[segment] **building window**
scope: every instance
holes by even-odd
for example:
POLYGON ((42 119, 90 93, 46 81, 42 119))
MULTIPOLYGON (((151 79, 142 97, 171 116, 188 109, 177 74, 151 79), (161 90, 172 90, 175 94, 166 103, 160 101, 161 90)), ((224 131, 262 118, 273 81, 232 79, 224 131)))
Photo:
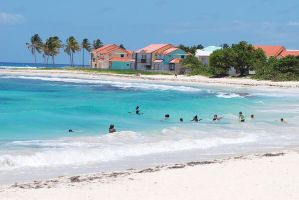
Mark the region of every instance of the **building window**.
POLYGON ((120 54, 120 57, 123 58, 124 58, 124 54, 120 54))
POLYGON ((174 63, 170 63, 169 65, 169 69, 170 71, 174 71, 175 69, 175 64, 174 63))

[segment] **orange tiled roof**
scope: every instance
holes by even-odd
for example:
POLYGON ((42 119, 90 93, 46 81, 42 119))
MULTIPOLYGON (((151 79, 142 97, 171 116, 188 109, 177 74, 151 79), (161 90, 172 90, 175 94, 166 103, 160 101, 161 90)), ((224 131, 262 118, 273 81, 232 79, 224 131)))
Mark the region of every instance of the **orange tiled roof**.
POLYGON ((149 45, 141 49, 140 49, 137 51, 135 52, 139 53, 143 51, 146 53, 152 53, 159 50, 160 49, 169 45, 171 44, 152 44, 150 45, 149 45))
POLYGON ((170 63, 180 63, 181 59, 177 58, 175 58, 171 60, 170 63))
POLYGON ((285 47, 281 46, 271 46, 259 45, 255 45, 253 46, 257 49, 262 49, 267 57, 275 57, 280 56, 281 53, 286 50, 285 47))
POLYGON ((175 47, 171 47, 173 48, 170 48, 164 51, 163 54, 166 55, 167 55, 172 52, 177 50, 179 49, 175 47))
POLYGON ((299 50, 286 50, 282 52, 281 55, 282 57, 293 56, 299 56, 299 50))

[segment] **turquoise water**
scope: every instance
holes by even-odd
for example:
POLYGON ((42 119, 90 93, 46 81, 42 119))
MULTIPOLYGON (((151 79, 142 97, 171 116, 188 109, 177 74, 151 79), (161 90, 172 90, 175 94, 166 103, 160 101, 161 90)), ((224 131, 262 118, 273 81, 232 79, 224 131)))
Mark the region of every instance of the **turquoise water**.
POLYGON ((0 83, 0 179, 12 181, 19 179, 21 175, 32 177, 48 174, 57 175, 75 172, 90 172, 101 169, 126 168, 161 163, 206 159, 243 153, 247 153, 272 149, 281 149, 298 146, 299 142, 298 122, 299 106, 299 89, 231 88, 187 85, 183 86, 160 83, 132 82, 60 77, 32 76, 11 76, 1 75, 0 83), (243 124, 238 122, 238 114, 240 110, 246 115, 247 121, 243 124), (107 134, 109 124, 114 124, 118 132, 114 134, 107 134), (195 114, 204 119, 199 123, 189 122, 195 114), (214 114, 222 116, 222 120, 218 122, 211 122, 214 114), (134 115, 134 109, 138 104, 141 109, 142 115, 134 115), (289 123, 283 124, 278 121, 283 116, 289 123), (164 114, 170 114, 170 120, 163 120, 164 114), (247 117, 251 114, 255 114, 256 119, 252 120, 247 117), (74 133, 68 133, 68 129, 76 130, 74 133), (180 123, 178 118, 183 118, 184 122, 180 123))

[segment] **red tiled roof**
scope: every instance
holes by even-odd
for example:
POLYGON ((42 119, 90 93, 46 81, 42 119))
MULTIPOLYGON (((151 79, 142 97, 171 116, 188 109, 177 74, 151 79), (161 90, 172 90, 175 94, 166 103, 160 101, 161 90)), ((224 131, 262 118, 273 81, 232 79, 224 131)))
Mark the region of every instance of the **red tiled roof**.
POLYGON ((180 63, 181 59, 177 58, 175 58, 171 60, 170 63, 180 63))
POLYGON ((114 58, 112 58, 108 61, 113 61, 126 62, 131 62, 135 61, 130 58, 126 58, 116 57, 114 58))
POLYGON ((122 48, 117 45, 113 44, 107 44, 109 45, 104 45, 104 46, 93 51, 96 53, 105 54, 107 54, 119 49, 119 50, 123 50, 123 51, 128 53, 129 54, 132 52, 127 50, 126 50, 122 48))
POLYGON ((167 55, 172 52, 177 50, 179 49, 175 47, 171 47, 173 48, 170 48, 164 51, 163 54, 166 55, 167 55))
POLYGON ((281 46, 270 46, 258 45, 254 45, 254 48, 258 49, 262 49, 267 57, 275 57, 280 56, 281 53, 286 50, 285 47, 281 46))
POLYGON ((152 44, 150 45, 149 45, 141 49, 140 49, 137 51, 135 52, 139 53, 143 51, 146 53, 152 53, 160 49, 169 45, 171 44, 152 44))
POLYGON ((286 50, 282 52, 280 56, 282 57, 293 56, 299 56, 299 50, 286 50))

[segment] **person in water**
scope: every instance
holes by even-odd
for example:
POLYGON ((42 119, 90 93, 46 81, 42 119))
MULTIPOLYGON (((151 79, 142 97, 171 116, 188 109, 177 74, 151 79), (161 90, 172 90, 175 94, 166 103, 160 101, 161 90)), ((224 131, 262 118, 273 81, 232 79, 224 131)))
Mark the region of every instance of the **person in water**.
POLYGON ((116 131, 115 127, 112 123, 109 128, 109 133, 115 133, 116 131))
POLYGON ((140 115, 140 107, 138 105, 136 108, 136 114, 139 115, 140 115))
POLYGON ((239 118, 240 122, 245 122, 245 117, 242 112, 239 112, 239 118))
POLYGON ((254 114, 251 114, 250 118, 253 119, 255 118, 254 114))
POLYGON ((164 119, 167 120, 171 117, 170 116, 169 114, 165 114, 164 119))
POLYGON ((280 121, 282 123, 288 123, 283 119, 285 118, 281 118, 280 121))
POLYGON ((196 117, 195 115, 191 121, 198 122, 202 120, 203 119, 198 119, 198 118, 197 114, 196 117))
POLYGON ((180 118, 180 122, 183 122, 183 118, 180 118))
POLYGON ((216 113, 213 118, 213 121, 218 121, 222 119, 222 117, 218 117, 218 115, 216 113))
POLYGON ((69 128, 68 132, 71 133, 76 132, 74 130, 70 129, 69 128))

